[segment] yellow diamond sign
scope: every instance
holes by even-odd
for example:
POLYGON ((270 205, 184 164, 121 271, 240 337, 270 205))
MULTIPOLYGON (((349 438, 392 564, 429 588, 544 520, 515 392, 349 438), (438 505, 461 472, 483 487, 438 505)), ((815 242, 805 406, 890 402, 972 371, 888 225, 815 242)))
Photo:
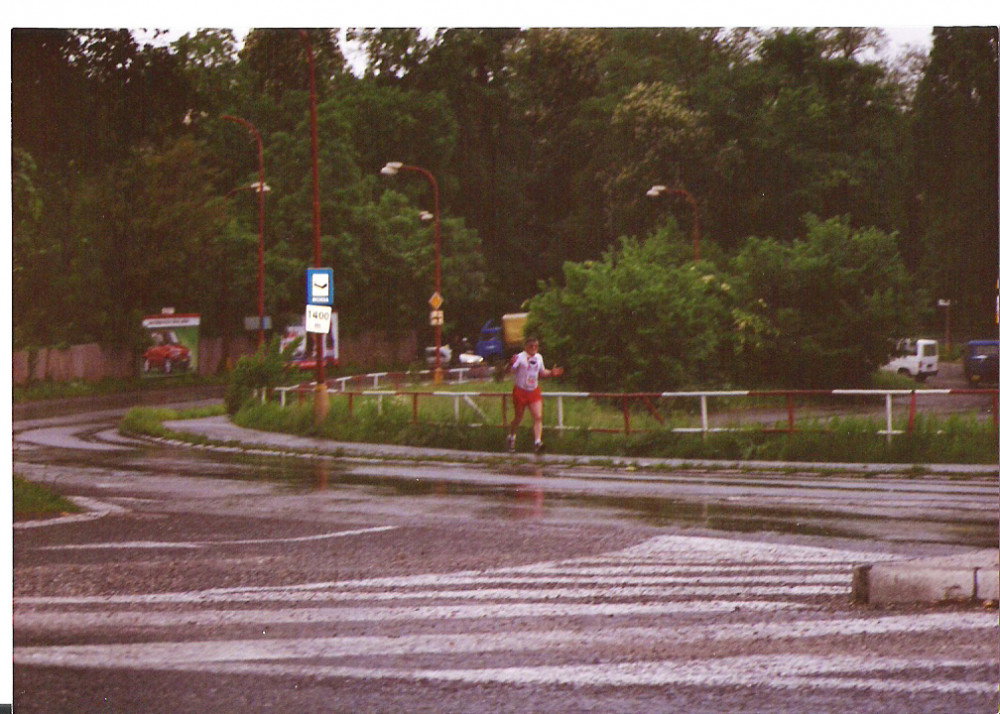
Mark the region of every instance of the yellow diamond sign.
POLYGON ((439 292, 435 291, 433 295, 430 297, 429 302, 430 305, 433 310, 439 310, 443 302, 443 298, 439 292))

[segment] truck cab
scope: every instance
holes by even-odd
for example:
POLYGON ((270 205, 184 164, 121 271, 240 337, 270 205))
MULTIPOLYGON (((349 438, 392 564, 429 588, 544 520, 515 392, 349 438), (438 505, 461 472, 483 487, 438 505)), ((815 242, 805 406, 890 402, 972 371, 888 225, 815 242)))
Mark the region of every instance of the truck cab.
POLYGON ((900 339, 896 344, 893 358, 889 363, 882 367, 882 370, 912 377, 915 381, 922 382, 938 373, 938 344, 936 340, 928 339, 908 339, 900 339))
POLYGON ((965 377, 970 386, 977 386, 981 384, 996 384, 1000 378, 1000 340, 974 340, 967 343, 963 362, 965 377))
POLYGON ((524 327, 529 313, 507 313, 502 316, 500 326, 491 319, 481 328, 479 339, 475 346, 474 353, 487 361, 494 362, 502 361, 521 348, 524 338, 524 327))

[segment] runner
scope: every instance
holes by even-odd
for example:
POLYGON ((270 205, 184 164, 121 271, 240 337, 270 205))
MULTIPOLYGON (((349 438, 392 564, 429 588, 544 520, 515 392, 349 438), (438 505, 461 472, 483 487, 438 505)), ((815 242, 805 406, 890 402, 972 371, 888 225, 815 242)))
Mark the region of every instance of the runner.
POLYGON ((542 437, 542 399, 539 383, 539 377, 559 377, 563 372, 563 368, 556 366, 549 370, 545 369, 543 358, 538 352, 538 338, 530 337, 524 342, 524 351, 514 356, 508 368, 514 376, 513 399, 515 414, 510 426, 510 430, 507 440, 508 452, 515 452, 516 430, 523 418, 525 407, 530 410, 533 421, 534 445, 536 453, 541 452, 543 448, 542 437))

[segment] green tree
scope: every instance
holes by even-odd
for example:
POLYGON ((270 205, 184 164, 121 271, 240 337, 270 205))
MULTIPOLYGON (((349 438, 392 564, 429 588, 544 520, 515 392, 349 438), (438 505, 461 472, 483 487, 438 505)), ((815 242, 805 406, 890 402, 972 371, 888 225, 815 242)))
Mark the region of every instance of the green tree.
POLYGON ((742 377, 739 355, 756 344, 758 323, 738 305, 730 278, 709 261, 685 262, 687 240, 682 246, 672 236, 677 230, 675 225, 641 242, 624 238, 617 249, 608 251, 602 260, 564 264, 564 285, 551 284, 529 302, 531 330, 540 336, 553 360, 566 365, 574 380, 584 388, 595 390, 662 391, 688 387, 732 384, 742 377))
POLYGON ((305 32, 313 56, 315 85, 318 96, 325 97, 332 78, 344 75, 347 71, 347 65, 337 39, 338 29, 311 28, 307 30, 258 28, 253 30, 246 36, 243 48, 240 52, 240 65, 252 79, 251 90, 267 95, 276 101, 281 101, 287 91, 308 91, 310 81, 308 51, 300 32, 305 32))
POLYGON ((750 356, 749 370, 760 383, 784 387, 849 387, 865 385, 873 371, 887 360, 891 348, 890 337, 904 335, 916 322, 927 299, 916 291, 899 253, 897 237, 871 228, 853 230, 843 218, 821 221, 813 216, 806 216, 806 237, 789 243, 771 239, 751 238, 733 261, 733 274, 739 276, 738 289, 744 310, 766 323, 765 338, 750 356))
MULTIPOLYGON (((680 188, 688 184, 684 176, 697 176, 702 172, 698 165, 707 156, 707 134, 701 114, 693 109, 677 88, 659 83, 647 84, 639 82, 621 101, 616 108, 611 121, 617 145, 623 147, 618 156, 615 174, 609 177, 605 190, 613 231, 633 233, 644 221, 636 215, 651 215, 645 193, 654 183, 680 188)), ((685 221, 691 221, 690 211, 685 211, 685 221)))
POLYGON ((238 99, 239 83, 237 52, 237 41, 231 29, 200 29, 194 33, 186 33, 172 43, 171 48, 176 57, 181 72, 186 78, 197 100, 197 106, 191 106, 186 118, 189 123, 194 119, 193 112, 219 113, 220 108, 233 105, 238 99))
POLYGON ((938 297, 956 300, 955 325, 958 332, 977 336, 996 332, 994 318, 998 255, 997 247, 998 145, 998 28, 936 28, 927 70, 918 88, 914 109, 916 155, 915 174, 923 238, 918 257, 921 272, 938 297))
POLYGON ((32 345, 43 344, 47 320, 55 317, 39 310, 40 302, 38 296, 43 295, 45 286, 43 279, 49 259, 48 254, 50 247, 46 244, 40 222, 44 205, 41 193, 37 186, 37 167, 32 157, 26 151, 15 148, 12 152, 12 301, 13 343, 16 348, 32 345))
POLYGON ((366 56, 365 77, 376 80, 379 84, 391 86, 398 83, 414 71, 419 71, 421 64, 426 61, 428 52, 433 44, 433 39, 424 36, 419 28, 357 28, 347 30, 346 40, 360 44, 366 56))
POLYGON ((229 277, 211 257, 215 254, 209 247, 223 230, 224 208, 216 182, 216 173, 203 146, 189 137, 183 137, 160 150, 146 149, 136 156, 136 161, 112 170, 80 191, 74 218, 83 242, 92 248, 92 269, 78 274, 88 276, 99 289, 93 291, 88 311, 101 327, 101 334, 106 341, 131 344, 138 328, 137 317, 171 305, 183 312, 211 312, 214 307, 209 301, 214 282, 229 277))
POLYGON ((876 30, 841 34, 839 30, 774 30, 755 41, 756 54, 728 51, 729 66, 713 63, 695 79, 688 93, 693 108, 703 112, 711 140, 700 164, 711 169, 687 187, 698 199, 705 217, 705 230, 728 249, 737 248, 747 235, 768 235, 788 241, 798 234, 801 217, 809 212, 826 218, 849 213, 857 223, 892 230, 906 213, 907 185, 898 178, 906 158, 906 124, 903 89, 880 61, 864 61, 856 48, 878 42, 876 30))
MULTIPOLYGON (((345 247, 343 254, 355 260, 338 272, 351 277, 344 290, 337 293, 337 305, 343 311, 346 321, 356 329, 367 326, 402 334, 416 329, 426 338, 430 333, 427 302, 434 290, 435 251, 432 222, 420 221, 420 210, 409 205, 405 197, 394 191, 385 191, 377 203, 364 204, 354 211, 349 225, 338 239, 345 247)), ((485 277, 481 247, 477 234, 467 229, 461 219, 442 217, 440 227, 441 292, 445 299, 446 333, 457 331, 467 334, 480 326, 475 321, 477 315, 481 315, 485 277)))

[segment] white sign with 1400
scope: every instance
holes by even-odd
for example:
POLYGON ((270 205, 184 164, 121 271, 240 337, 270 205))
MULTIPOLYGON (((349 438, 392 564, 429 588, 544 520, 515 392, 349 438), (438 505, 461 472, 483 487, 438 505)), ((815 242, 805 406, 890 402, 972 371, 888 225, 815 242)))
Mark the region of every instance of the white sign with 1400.
POLYGON ((311 333, 328 334, 330 331, 332 312, 331 306, 315 305, 306 305, 305 328, 307 332, 311 333))

